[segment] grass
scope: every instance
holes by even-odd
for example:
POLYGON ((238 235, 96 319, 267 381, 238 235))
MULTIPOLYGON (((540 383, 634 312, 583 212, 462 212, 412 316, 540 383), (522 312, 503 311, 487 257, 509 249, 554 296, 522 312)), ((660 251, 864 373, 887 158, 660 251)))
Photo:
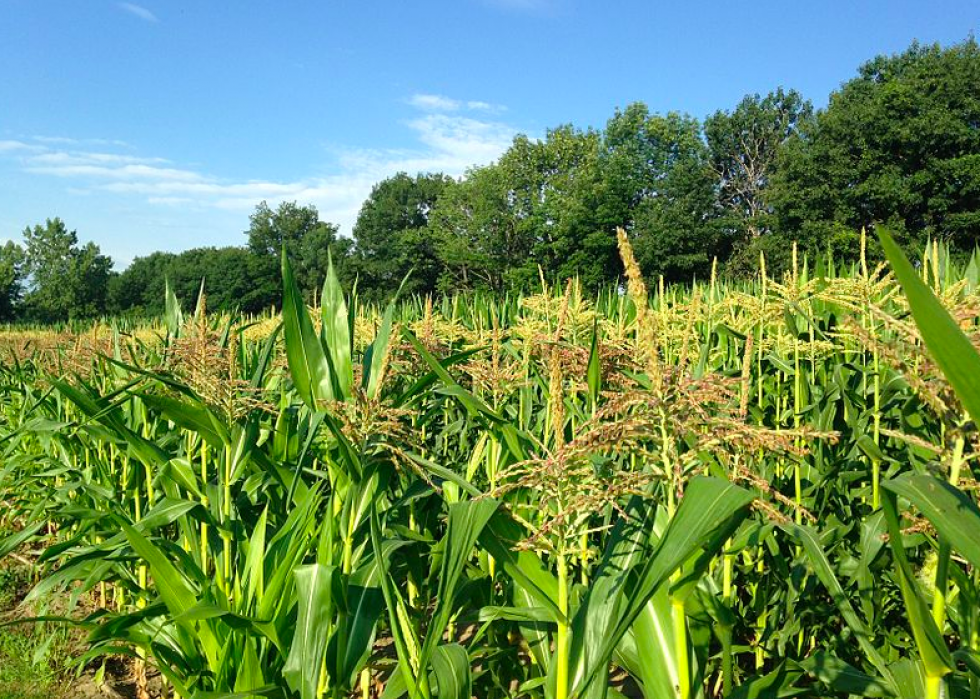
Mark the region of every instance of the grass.
MULTIPOLYGON (((72 659, 72 651, 64 631, 38 625, 15 625, 0 628, 0 699, 56 699, 64 694, 67 688, 68 666, 72 659)), ((0 567, 0 619, 7 619, 18 613, 16 607, 31 584, 27 574, 21 567, 0 567)))

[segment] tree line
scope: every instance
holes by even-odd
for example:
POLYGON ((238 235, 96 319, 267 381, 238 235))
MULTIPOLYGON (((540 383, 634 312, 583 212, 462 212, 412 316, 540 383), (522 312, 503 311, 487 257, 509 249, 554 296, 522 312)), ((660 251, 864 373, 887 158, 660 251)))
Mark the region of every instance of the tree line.
POLYGON ((59 218, 24 230, 24 244, 7 243, 0 251, 0 319, 61 320, 107 313, 159 313, 166 279, 183 299, 193 299, 204 279, 210 308, 253 312, 279 304, 278 257, 284 247, 292 259, 301 288, 310 293, 322 282, 330 256, 343 282, 369 300, 390 297, 406 279, 404 293, 524 289, 534 286, 542 273, 548 280, 576 276, 591 289, 617 281, 622 273, 613 233, 618 226, 628 230, 641 268, 655 280, 684 281, 709 275, 715 259, 724 275, 754 275, 763 252, 771 272, 785 268, 793 240, 808 254, 831 253, 844 262, 857 256, 861 228, 885 222, 907 246, 916 246, 931 238, 944 238, 954 251, 971 252, 980 235, 980 51, 974 38, 949 47, 914 44, 902 53, 869 60, 817 110, 798 91, 778 89, 764 95, 748 95, 731 110, 719 110, 702 121, 682 113, 655 114, 639 101, 615 112, 602 130, 564 125, 549 130, 541 140, 520 135, 494 164, 474 168, 458 180, 437 173, 399 174, 379 182, 363 205, 350 238, 338 236, 338 226, 320 220, 316 207, 286 201, 274 209, 262 202, 251 216, 246 245, 149 254, 117 274, 95 243, 82 244, 59 218))

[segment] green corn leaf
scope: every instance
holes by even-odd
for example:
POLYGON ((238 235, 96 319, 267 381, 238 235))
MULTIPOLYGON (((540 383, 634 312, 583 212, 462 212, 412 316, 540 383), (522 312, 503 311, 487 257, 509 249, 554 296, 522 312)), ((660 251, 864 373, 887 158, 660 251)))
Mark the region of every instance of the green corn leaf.
MULTIPOLYGON (((371 542, 375 558, 382 571, 380 577, 381 586, 389 616, 390 629, 399 659, 397 675, 413 699, 428 698, 422 691, 419 680, 424 671, 420 670, 417 676, 409 664, 409 642, 418 647, 418 641, 412 629, 403 625, 397 611, 403 603, 388 571, 387 562, 383 550, 383 542, 379 520, 375 506, 372 501, 369 514, 371 542)), ((391 679, 388 684, 395 685, 391 679)), ((385 697, 389 694, 386 687, 385 697)))
POLYGON ((33 537, 43 528, 47 526, 46 520, 39 520, 20 531, 0 539, 0 560, 13 551, 14 551, 33 537))
POLYGON ((478 617, 480 621, 486 621, 503 620, 529 622, 554 623, 554 616, 548 610, 538 607, 491 606, 481 607, 478 617))
POLYGON ((899 699, 921 699, 926 696, 926 671, 922 662, 917 659, 903 658, 890 664, 890 670, 895 678, 900 690, 898 695, 899 699))
POLYGON ((446 547, 444 552, 437 591, 437 602, 420 656, 420 667, 424 670, 436 646, 438 645, 452 613, 455 593, 460 577, 478 539, 498 507, 497 501, 492 498, 483 498, 450 504, 446 540, 446 547))
POLYGON ((164 497, 153 506, 134 527, 141 532, 148 533, 172 523, 195 508, 200 507, 200 503, 179 498, 164 497))
POLYGON ((980 569, 980 508, 964 493, 947 482, 926 474, 906 473, 883 483, 884 488, 907 499, 921 511, 946 541, 974 567, 980 569))
POLYGON ((931 677, 942 677, 953 670, 953 662, 943 638, 919 589, 918 584, 907 557, 903 542, 895 493, 886 490, 882 499, 889 536, 889 541, 895 560, 895 566, 899 585, 905 605, 905 611, 926 673, 931 677))
POLYGON ((553 621, 557 622, 562 616, 557 605, 558 591, 558 583, 554 575, 544 567, 540 560, 534 553, 525 550, 517 551, 513 547, 526 536, 524 529, 503 509, 498 509, 490 519, 479 537, 479 542, 482 548, 489 552, 518 588, 526 594, 528 603, 520 606, 533 606, 538 607, 550 614, 553 621))
POLYGON ((257 605, 258 601, 263 597, 265 589, 265 570, 264 566, 266 554, 266 534, 269 509, 266 505, 257 521, 247 546, 243 578, 245 586, 245 599, 251 604, 257 605))
POLYGON ((383 316, 381 324, 372 342, 365 352, 364 360, 363 387, 368 397, 372 399, 376 398, 380 389, 382 378, 381 373, 389 345, 393 322, 394 304, 389 303, 383 316))
POLYGON ((52 385, 62 395, 73 403, 88 417, 101 423, 116 436, 126 441, 134 456, 147 466, 153 468, 161 466, 169 460, 169 455, 157 445, 139 435, 123 423, 118 414, 118 405, 107 404, 106 398, 95 399, 86 391, 60 380, 51 380, 52 385))
POLYGON ((475 415, 479 414, 498 424, 505 422, 503 418, 495 412, 482 400, 460 386, 443 366, 432 355, 410 330, 405 329, 404 336, 429 366, 437 377, 450 389, 452 389, 454 395, 467 410, 470 414, 475 415))
POLYGON ((203 495, 203 489, 204 485, 198 481, 200 477, 198 471, 185 459, 170 459, 160 470, 160 477, 171 480, 177 485, 199 498, 203 495))
POLYGON ((803 676, 802 672, 788 662, 783 662, 774 670, 768 674, 748 678, 732 691, 727 699, 787 699, 800 696, 813 697, 812 688, 795 686, 797 681, 803 676))
POLYGON ((285 350, 290 373, 297 391, 304 403, 312 410, 317 411, 319 401, 334 400, 331 378, 327 358, 320 340, 316 333, 300 291, 294 277, 284 249, 282 259, 283 297, 283 322, 285 350))
POLYGON ((197 596, 194 590, 163 553, 134 527, 121 522, 120 526, 136 554, 146 562, 153 573, 156 587, 161 599, 173 615, 179 615, 194 607, 197 601, 197 596))
POLYGON ((165 278, 165 317, 168 334, 175 338, 179 337, 183 323, 183 317, 180 305, 169 282, 169 278, 165 278))
POLYGON ((980 679, 980 652, 967 648, 961 648, 952 654, 955 660, 965 665, 972 674, 980 679))
POLYGON ((432 673, 438 693, 439 699, 470 699, 472 695, 472 680, 469 657, 465 648, 458 644, 453 643, 439 646, 432 655, 432 673))
POLYGON ((204 403, 190 400, 185 401, 158 394, 138 393, 141 400, 149 406, 157 410, 185 430, 196 433, 205 439, 212 447, 220 448, 231 442, 227 429, 222 422, 204 403))
POLYGON ((334 269, 332 258, 328 252, 328 268, 321 295, 321 314, 322 318, 321 335, 323 345, 327 350, 339 393, 338 399, 350 397, 353 378, 351 358, 352 336, 351 338, 349 313, 343 291, 334 269))
MULTIPOLYGON (((439 699, 446 697, 450 699, 469 699, 472 695, 472 678, 468 656, 465 649, 457 644, 444 644, 437 648, 432 659, 433 671, 428 674, 429 684, 437 686, 439 699)), ((410 690, 403 677, 403 673, 395 671, 387 681, 380 699, 399 699, 406 694, 418 689, 414 687, 410 690)), ((399 666, 403 666, 404 662, 399 662, 399 666)), ((530 684, 525 688, 531 688, 530 684)))
POLYGON ((980 355, 949 313, 915 271, 887 230, 879 229, 879 236, 883 249, 906 296, 914 319, 922 334, 925 345, 970 415, 976 421, 980 421, 980 355))
POLYGON ((239 665, 233 689, 239 693, 249 693, 261 689, 266 686, 261 663, 256 650, 257 639, 253 636, 249 636, 244 639, 244 646, 239 659, 239 665))
MULTIPOLYGON (((147 565, 153 578, 154 584, 161 600, 166 606, 171 615, 176 619, 196 606, 197 602, 197 593, 164 554, 161 550, 135 528, 125 523, 119 524, 134 551, 147 565)), ((207 623, 187 622, 177 622, 190 634, 199 638, 202 647, 212 666, 216 666, 221 645, 207 623)))
POLYGON ((199 290, 195 305, 195 315, 202 318, 206 313, 206 280, 203 276, 199 286, 199 290))
POLYGON ((380 586, 373 584, 356 584, 357 575, 347 585, 347 598, 348 612, 346 616, 346 628, 342 650, 334 645, 334 639, 340 639, 339 635, 335 635, 328 650, 328 667, 337 667, 335 679, 344 686, 352 686, 358 673, 370 655, 377 623, 384 609, 384 597, 380 586))
POLYGON ((596 407, 601 390, 601 359, 599 349, 599 339, 598 320, 594 324, 591 346, 587 369, 587 382, 590 404, 596 407))
POLYGON ((833 600, 868 660, 881 676, 884 683, 893 694, 898 694, 898 687, 883 656, 875 645, 871 631, 852 605, 842 587, 813 529, 809 527, 790 523, 782 527, 801 543, 817 577, 830 593, 833 600))
POLYGON ((864 697, 890 697, 895 695, 886 684, 879 679, 863 672, 842 660, 822 650, 818 650, 801 662, 801 667, 809 674, 827 685, 836 692, 864 697))
MULTIPOLYGON (((253 699, 256 697, 281 697, 282 693, 282 687, 274 685, 270 685, 245 691, 221 692, 195 692, 191 693, 184 690, 181 691, 181 696, 191 696, 195 699, 253 699)), ((182 685, 178 684, 174 686, 180 687, 182 685)))
MULTIPOLYGON (((639 678, 649 695, 666 698, 676 696, 680 685, 673 616, 668 587, 663 584, 652 596, 634 622, 617 651, 621 653, 632 647, 630 658, 634 667, 627 668, 639 678)), ((668 523, 666 511, 652 506, 644 499, 637 497, 628 504, 626 510, 628 518, 620 521, 612 533, 607 556, 596 575, 596 581, 611 580, 618 581, 620 576, 615 574, 616 569, 628 574, 642 556, 648 555, 662 536, 668 523)), ((592 598, 599 594, 605 585, 594 583, 590 591, 588 604, 592 605, 592 598)), ((588 644, 590 638, 576 627, 573 639, 588 644)), ((615 594, 615 587, 605 594, 615 594)), ((584 621, 591 615, 580 615, 584 621)))
POLYGON ((299 693, 301 699, 316 699, 322 665, 326 652, 330 619, 331 597, 336 571, 334 567, 314 564, 299 567, 294 570, 299 611, 296 627, 286 662, 283 668, 283 675, 292 690, 299 693))
MULTIPOLYGON (((593 682, 604 685, 609 662, 616 647, 656 592, 682 564, 696 554, 706 556, 715 555, 739 525, 753 498, 749 492, 725 480, 701 476, 692 479, 679 506, 664 535, 651 554, 640 558, 634 567, 635 585, 616 611, 599 644, 590 648, 573 645, 570 664, 576 670, 574 691, 584 694, 593 688, 593 682)), ((589 604, 584 604, 578 614, 588 614, 589 604)))
POLYGON ((255 364, 252 368, 250 383, 251 388, 256 389, 262 388, 265 375, 268 368, 272 363, 275 352, 278 335, 283 326, 280 322, 273 330, 263 343, 262 350, 255 364))

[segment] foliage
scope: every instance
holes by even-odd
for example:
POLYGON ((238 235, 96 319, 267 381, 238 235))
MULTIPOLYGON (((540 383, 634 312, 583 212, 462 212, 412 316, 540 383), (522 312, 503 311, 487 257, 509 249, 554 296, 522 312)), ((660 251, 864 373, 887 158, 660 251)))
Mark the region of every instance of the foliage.
POLYGON ((246 233, 248 237, 248 251, 265 263, 252 273, 252 278, 258 280, 270 291, 275 290, 278 277, 278 261, 284 249, 295 259, 297 280, 303 293, 309 296, 319 288, 325 279, 331 249, 338 260, 343 260, 350 248, 350 240, 337 238, 338 226, 321 221, 316 207, 311 205, 302 206, 295 202, 283 202, 274 210, 263 200, 250 217, 250 227, 246 233))
POLYGON ((99 247, 91 242, 79 247, 77 233, 69 230, 60 218, 47 220, 44 226, 38 225, 24 230, 24 267, 28 275, 29 288, 25 301, 27 312, 33 318, 48 322, 96 316, 106 307, 106 294, 112 266, 111 258, 101 254, 99 247))
POLYGON ((539 277, 539 268, 549 279, 578 275, 591 289, 616 275, 614 238, 596 222, 588 201, 599 180, 598 164, 600 135, 594 131, 579 131, 569 125, 549 130, 544 140, 535 141, 520 135, 495 164, 472 171, 467 178, 449 190, 433 211, 431 229, 440 249, 440 257, 445 267, 442 282, 443 289, 478 288, 497 290, 508 288, 529 288, 539 277))
POLYGON ((430 294, 436 291, 441 270, 435 237, 427 228, 430 215, 444 191, 452 184, 452 179, 440 174, 422 174, 412 177, 404 173, 399 173, 376 184, 362 206, 353 230, 353 236, 356 241, 356 250, 351 262, 357 273, 359 287, 366 292, 367 297, 382 300, 391 297, 400 287, 403 281, 410 274, 404 289, 406 293, 430 294))
POLYGON ((24 250, 13 241, 9 241, 0 248, 0 322, 8 322, 14 318, 23 294, 24 278, 24 250))
POLYGON ((650 114, 644 104, 634 104, 612 118, 607 125, 604 142, 603 173, 603 212, 608 216, 619 206, 617 225, 630 229, 639 263, 646 274, 656 280, 661 274, 671 281, 686 280, 709 271, 714 257, 725 253, 726 241, 719 219, 719 210, 716 203, 714 177, 709 167, 708 152, 701 138, 699 123, 693 118, 675 113, 664 116, 650 114))
MULTIPOLYGON (((63 630, 38 625, 0 628, 0 699, 49 699, 60 696, 71 658, 70 649, 63 630)), ((20 596, 30 585, 29 577, 23 568, 15 566, 0 567, 0 619, 13 612, 20 596)))
POLYGON ((854 231, 878 221, 891 225, 902 239, 924 243, 927 237, 943 237, 962 250, 973 251, 980 224, 980 134, 976 126, 980 117, 980 101, 975 86, 980 78, 980 48, 973 38, 948 48, 915 44, 901 54, 877 57, 861 66, 858 76, 844 84, 799 136, 790 139, 781 156, 773 197, 782 231, 794 233, 810 248, 823 250, 823 240, 835 224, 854 231))
POLYGON ((796 135, 813 120, 812 105, 794 90, 785 91, 780 88, 762 97, 758 94, 746 96, 730 113, 719 110, 705 120, 704 134, 710 154, 711 164, 717 178, 718 198, 721 206, 732 213, 735 219, 733 223, 746 238, 753 239, 772 232, 774 225, 772 204, 767 200, 768 189, 778 166, 778 156, 785 142, 796 135))

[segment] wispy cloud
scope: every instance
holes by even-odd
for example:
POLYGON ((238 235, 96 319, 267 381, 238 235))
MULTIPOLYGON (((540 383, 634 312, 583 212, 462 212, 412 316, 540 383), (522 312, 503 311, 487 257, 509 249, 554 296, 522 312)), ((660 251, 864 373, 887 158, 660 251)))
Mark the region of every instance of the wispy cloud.
POLYGON ((145 21, 155 23, 159 21, 156 15, 151 11, 145 7, 133 3, 125 2, 118 2, 117 7, 124 11, 137 17, 145 21))
POLYGON ((37 174, 45 174, 60 177, 83 177, 114 180, 183 181, 199 181, 204 177, 190 170, 163 166, 169 162, 162 158, 145 158, 113 153, 74 151, 75 152, 56 151, 43 153, 26 158, 24 162, 26 171, 37 174))
POLYGON ((492 113, 500 113, 505 111, 505 107, 484 101, 476 100, 463 101, 436 94, 416 93, 407 100, 410 105, 426 112, 445 112, 474 111, 492 113))
POLYGON ((429 111, 455 111, 461 108, 462 103, 458 100, 452 99, 441 95, 429 94, 414 94, 408 99, 408 103, 417 108, 429 111))
POLYGON ((14 160, 25 173, 65 180, 68 193, 136 198, 146 206, 159 208, 161 212, 189 208, 249 212, 262 199, 272 204, 293 200, 316 205, 323 218, 341 225, 342 232, 349 233, 363 202, 377 182, 396 173, 441 172, 458 178, 470 167, 494 161, 510 144, 518 129, 489 115, 504 109, 485 102, 459 100, 437 95, 419 94, 408 100, 418 111, 403 124, 413 133, 414 146, 401 149, 338 148, 334 150, 335 162, 331 172, 282 181, 268 180, 235 180, 215 175, 198 168, 186 167, 162 157, 147 157, 119 151, 125 144, 95 148, 72 147, 84 142, 64 137, 42 137, 12 141, 0 141, 0 157, 14 160))
POLYGON ((27 152, 43 150, 43 147, 38 145, 18 140, 0 140, 0 153, 27 152))
POLYGON ((29 138, 38 143, 50 145, 95 146, 104 146, 129 147, 128 143, 124 141, 116 139, 110 139, 90 138, 80 139, 61 136, 56 136, 34 135, 29 138))

